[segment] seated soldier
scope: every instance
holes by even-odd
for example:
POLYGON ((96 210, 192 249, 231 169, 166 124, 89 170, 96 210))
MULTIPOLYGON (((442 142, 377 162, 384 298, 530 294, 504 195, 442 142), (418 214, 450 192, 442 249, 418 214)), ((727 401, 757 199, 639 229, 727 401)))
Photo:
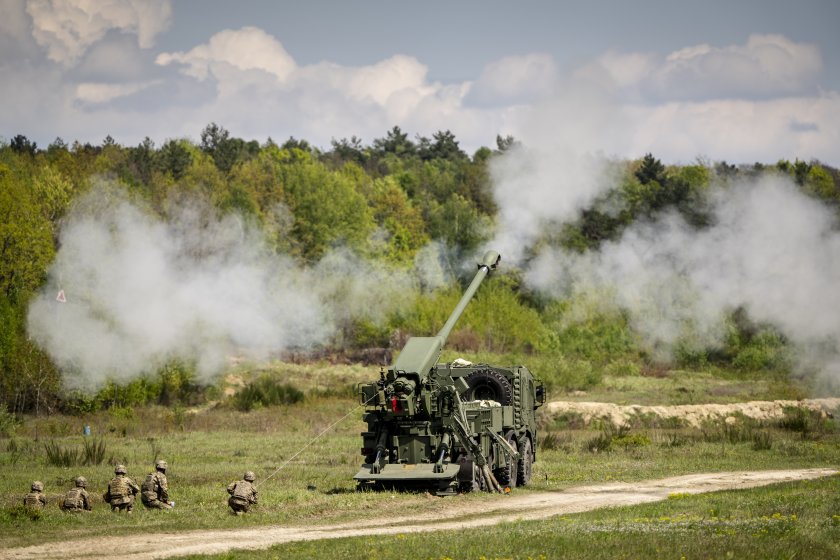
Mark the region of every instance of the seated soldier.
POLYGON ((252 504, 257 504, 257 491, 254 485, 252 484, 255 479, 255 474, 251 471, 244 472, 243 480, 231 483, 227 488, 227 492, 232 496, 228 499, 228 504, 236 515, 241 515, 248 512, 252 504))
POLYGON ((124 511, 131 514, 133 509, 136 494, 140 493, 140 489, 126 474, 126 467, 122 465, 117 465, 114 471, 116 476, 108 483, 108 488, 103 495, 104 502, 110 503, 112 511, 124 511))
POLYGON ((83 512, 88 512, 92 510, 92 506, 90 500, 89 495, 86 489, 87 482, 85 477, 80 476, 75 479, 75 487, 69 490, 65 495, 63 500, 59 505, 63 511, 72 513, 83 512))
POLYGON ((141 499, 144 506, 150 509, 163 509, 167 510, 173 508, 175 502, 170 502, 168 492, 168 482, 165 474, 167 467, 166 461, 162 460, 158 460, 155 464, 155 471, 147 475, 142 485, 141 499))
POLYGON ((26 508, 40 510, 46 506, 46 499, 43 493, 44 486, 42 482, 38 481, 34 481, 31 486, 31 490, 24 498, 23 503, 26 508))

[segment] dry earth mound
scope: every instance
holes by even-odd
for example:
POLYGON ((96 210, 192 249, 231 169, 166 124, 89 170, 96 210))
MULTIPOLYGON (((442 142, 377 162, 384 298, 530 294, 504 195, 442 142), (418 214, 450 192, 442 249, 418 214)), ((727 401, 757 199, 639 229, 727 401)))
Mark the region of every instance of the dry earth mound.
POLYGON ((741 415, 759 421, 770 421, 784 418, 787 409, 798 408, 817 411, 826 416, 832 416, 840 410, 840 398, 823 398, 817 399, 762 401, 726 404, 711 404, 656 406, 634 405, 619 405, 611 403, 587 402, 555 401, 547 404, 545 410, 548 415, 554 417, 569 413, 581 415, 585 425, 598 420, 611 422, 615 427, 629 424, 633 418, 643 418, 676 419, 691 427, 699 428, 706 422, 741 415))

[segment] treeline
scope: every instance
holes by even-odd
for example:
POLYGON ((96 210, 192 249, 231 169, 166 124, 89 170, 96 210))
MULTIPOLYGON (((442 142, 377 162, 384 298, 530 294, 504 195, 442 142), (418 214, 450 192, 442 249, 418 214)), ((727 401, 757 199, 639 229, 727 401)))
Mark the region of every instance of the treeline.
MULTIPOLYGON (((220 213, 239 213, 258 227, 272 250, 312 264, 333 247, 347 247, 364 258, 409 268, 418 250, 435 240, 452 250, 453 260, 473 251, 492 236, 498 210, 491 191, 489 163, 518 144, 512 137, 496 137, 496 146, 466 154, 450 130, 412 139, 397 126, 367 145, 355 137, 332 141, 330 149, 319 149, 300 139, 261 143, 231 136, 225 128, 211 123, 200 134, 200 142, 173 138, 158 146, 148 138, 136 146, 122 146, 109 136, 99 145, 67 143, 58 138, 44 149, 20 134, 0 144, 0 405, 14 412, 48 410, 78 402, 61 393, 60 375, 50 358, 26 336, 26 318, 29 301, 43 284, 57 249, 60 222, 72 204, 102 179, 117 183, 165 219, 179 197, 198 197, 211 203, 220 213)), ((508 271, 499 282, 488 284, 483 297, 470 307, 451 343, 460 350, 535 356, 546 363, 541 375, 556 386, 579 387, 596 382, 600 374, 623 364, 644 367, 646 360, 621 314, 596 314, 571 326, 562 316, 568 302, 547 300, 524 290, 515 271, 508 271)), ((616 238, 633 222, 673 208, 698 228, 707 224, 707 188, 711 182, 764 173, 789 174, 805 192, 833 206, 840 204, 840 172, 819 162, 783 161, 770 165, 733 166, 724 162, 667 167, 649 153, 637 161, 615 162, 620 180, 574 221, 545 232, 541 243, 584 252, 616 238)), ((394 345, 394 332, 429 332, 444 321, 461 288, 454 285, 418 299, 411 312, 396 314, 383 324, 359 321, 345 327, 340 344, 359 348, 394 345)), ((705 356, 723 367, 781 368, 779 360, 745 362, 737 356, 755 339, 774 348, 784 344, 733 319, 737 327, 730 347, 705 356)), ((179 396, 170 390, 171 372, 163 371, 144 398, 166 403, 179 396)), ((177 387, 189 387, 188 375, 181 373, 177 387)))

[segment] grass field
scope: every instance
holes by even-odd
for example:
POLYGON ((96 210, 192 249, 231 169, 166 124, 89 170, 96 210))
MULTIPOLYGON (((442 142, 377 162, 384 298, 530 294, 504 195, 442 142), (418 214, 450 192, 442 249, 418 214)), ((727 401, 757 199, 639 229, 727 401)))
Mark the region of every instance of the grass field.
MULTIPOLYGON (((0 440, 0 460, 5 474, 0 480, 0 542, 10 547, 92 536, 267 525, 312 525, 424 510, 432 519, 446 499, 430 499, 424 494, 356 493, 352 478, 360 466, 361 412, 348 387, 354 382, 377 374, 355 366, 281 366, 304 388, 308 396, 298 404, 239 412, 229 407, 117 409, 83 417, 56 416, 25 419, 12 436, 0 440), (116 462, 125 463, 132 478, 139 483, 156 458, 166 458, 174 512, 150 512, 139 506, 132 517, 113 515, 100 499, 116 462), (48 465, 46 445, 82 449, 84 424, 104 443, 103 461, 98 465, 63 467, 48 465), (225 485, 240 477, 245 469, 257 472, 261 502, 253 514, 241 518, 228 514, 225 485), (95 501, 93 513, 82 516, 64 515, 56 504, 78 474, 86 476, 95 501), (34 519, 18 506, 34 479, 44 481, 50 506, 34 519), (320 433, 349 413, 348 417, 318 438, 320 433), (281 471, 276 470, 300 451, 281 471)), ((261 553, 236 553, 235 557, 274 558, 342 557, 353 558, 402 558, 405 550, 417 551, 417 558, 516 558, 563 557, 612 558, 679 557, 696 558, 836 558, 840 515, 840 478, 704 496, 677 497, 664 503, 608 510, 472 531, 467 535, 449 533, 337 540, 326 543, 286 545, 261 553)), ((741 419, 734 425, 722 422, 699 429, 643 423, 628 430, 576 425, 570 418, 541 418, 541 443, 531 487, 514 492, 556 490, 593 482, 642 480, 697 472, 840 466, 840 431, 836 420, 809 417, 800 422, 758 424, 741 419)), ((742 379, 681 372, 657 377, 625 376, 605 379, 594 391, 602 401, 623 402, 638 394, 659 395, 658 404, 680 404, 687 390, 700 392, 704 386, 714 387, 705 402, 730 402, 736 398, 761 399, 789 398, 796 388, 777 380, 761 384, 742 379)), ((484 493, 451 498, 476 502, 501 499, 484 493)), ((581 395, 551 395, 555 398, 577 398, 581 395)))
POLYGON ((644 558, 729 559, 733 558, 778 559, 804 558, 821 559, 840 558, 840 476, 821 480, 783 484, 750 490, 726 491, 703 495, 674 495, 666 501, 645 505, 613 508, 567 516, 559 516, 543 521, 506 523, 489 528, 365 538, 360 537, 287 544, 256 552, 237 552, 203 558, 256 560, 326 558, 396 560, 409 557, 434 560, 457 559, 581 559, 604 560, 644 558))

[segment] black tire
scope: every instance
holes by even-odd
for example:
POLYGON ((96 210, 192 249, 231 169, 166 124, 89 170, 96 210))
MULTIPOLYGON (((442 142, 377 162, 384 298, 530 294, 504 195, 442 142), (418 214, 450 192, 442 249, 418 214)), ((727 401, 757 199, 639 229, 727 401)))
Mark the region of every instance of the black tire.
POLYGON ((518 486, 526 486, 530 481, 532 473, 533 455, 533 449, 530 439, 525 435, 519 449, 520 457, 518 468, 518 486))
MULTIPOLYGON (((518 462, 507 455, 503 453, 503 455, 506 459, 506 466, 498 468, 493 471, 494 476, 502 487, 516 488, 518 479, 518 462)), ((517 445, 514 431, 510 431, 505 438, 512 447, 516 449, 517 445)))
POLYGON ((479 370, 468 375, 465 379, 469 388, 465 394, 465 400, 490 400, 498 402, 502 405, 509 405, 513 404, 513 389, 509 380, 501 374, 493 370, 479 370))
POLYGON ((466 455, 461 454, 455 462, 461 465, 458 474, 459 488, 459 492, 466 493, 476 490, 482 490, 480 478, 477 466, 470 460, 469 460, 466 455))

